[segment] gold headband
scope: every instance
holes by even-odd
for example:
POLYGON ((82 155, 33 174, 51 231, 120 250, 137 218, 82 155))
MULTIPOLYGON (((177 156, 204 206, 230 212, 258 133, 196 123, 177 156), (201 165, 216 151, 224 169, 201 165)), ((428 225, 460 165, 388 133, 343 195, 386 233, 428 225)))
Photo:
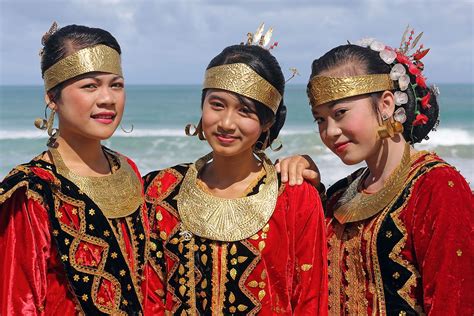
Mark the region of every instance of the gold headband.
POLYGON ((349 97, 387 90, 392 90, 395 88, 393 82, 388 74, 371 74, 367 75, 346 77, 340 77, 336 78, 321 76, 316 76, 310 80, 310 101, 313 107, 332 101, 334 101, 349 97))
POLYGON ((89 72, 103 72, 110 73, 122 76, 120 54, 115 50, 105 45, 97 45, 91 47, 85 48, 78 51, 73 54, 62 59, 46 70, 43 76, 45 85, 45 90, 47 91, 59 84, 67 80, 89 72))
POLYGON ((282 99, 282 97, 279 91, 247 65, 242 63, 235 63, 212 67, 206 71, 204 80, 203 89, 212 88, 220 89, 230 91, 258 101, 270 108, 275 114, 282 99))

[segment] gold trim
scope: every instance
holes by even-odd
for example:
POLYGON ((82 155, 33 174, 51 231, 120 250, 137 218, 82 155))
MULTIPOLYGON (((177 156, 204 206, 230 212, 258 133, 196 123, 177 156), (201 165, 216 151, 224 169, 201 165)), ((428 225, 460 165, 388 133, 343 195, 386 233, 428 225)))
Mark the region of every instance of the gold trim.
POLYGON ((45 71, 43 77, 44 78, 45 90, 48 91, 59 84, 65 81, 80 75, 91 72, 101 72, 110 73, 122 76, 121 62, 120 55, 115 49, 105 45, 95 45, 95 46, 84 48, 60 60, 45 71))
POLYGON ((372 194, 366 194, 362 192, 358 192, 358 187, 365 177, 368 169, 357 178, 351 182, 347 189, 339 199, 336 205, 336 209, 333 216, 342 224, 359 221, 369 218, 383 210, 397 195, 399 191, 403 188, 411 167, 410 150, 409 144, 407 143, 399 166, 393 171, 381 190, 372 194))
POLYGON ((212 157, 212 152, 200 159, 190 166, 183 180, 179 193, 176 198, 180 217, 183 226, 183 230, 187 230, 198 236, 219 241, 239 241, 250 237, 262 229, 269 220, 274 211, 278 196, 278 182, 276 169, 263 153, 260 157, 267 175, 267 180, 260 192, 254 195, 232 199, 216 197, 202 190, 197 183, 197 177, 201 169, 212 157))
POLYGON ((309 83, 310 87, 309 92, 310 103, 314 107, 330 102, 354 96, 366 94, 380 91, 393 90, 394 86, 393 82, 388 74, 372 74, 368 75, 345 77, 335 77, 317 76, 312 78, 309 83))
POLYGON ((205 73, 205 77, 203 85, 203 89, 214 88, 230 91, 246 97, 253 99, 262 103, 271 109, 275 114, 282 100, 282 96, 279 91, 250 67, 243 63, 235 63, 231 64, 222 65, 210 68, 205 73))
POLYGON ((56 148, 49 148, 51 152, 57 172, 72 182, 94 202, 108 219, 119 218, 128 216, 140 209, 140 205, 144 202, 141 183, 138 177, 131 167, 123 157, 119 155, 120 163, 120 168, 110 175, 99 177, 91 177, 81 176, 76 174, 66 166, 59 153, 56 148))

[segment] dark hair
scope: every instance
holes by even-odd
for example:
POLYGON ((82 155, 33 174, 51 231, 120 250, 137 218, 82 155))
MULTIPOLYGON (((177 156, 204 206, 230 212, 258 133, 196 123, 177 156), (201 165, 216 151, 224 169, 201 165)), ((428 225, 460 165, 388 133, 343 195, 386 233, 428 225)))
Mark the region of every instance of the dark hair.
MULTIPOLYGON (((253 45, 234 45, 226 48, 219 54, 213 58, 206 69, 226 64, 243 63, 250 67, 279 91, 279 93, 284 97, 285 80, 279 64, 275 57, 267 50, 259 46, 253 45)), ((286 117, 286 107, 282 97, 282 100, 275 115, 272 110, 265 105, 257 101, 252 99, 252 101, 255 105, 259 120, 262 126, 272 121, 272 125, 269 131, 270 132, 268 146, 278 137, 280 131, 284 124, 286 117)), ((266 137, 266 133, 262 133, 255 146, 256 149, 261 149, 266 137)), ((245 104, 249 101, 244 97, 236 94, 240 102, 245 104)), ((201 107, 205 98, 207 88, 202 92, 202 98, 201 107)))
MULTIPOLYGON (((379 53, 368 48, 363 47, 356 45, 348 44, 335 47, 320 58, 313 61, 310 79, 324 72, 338 68, 347 76, 370 74, 389 74, 392 68, 380 58, 379 53)), ((409 88, 405 91, 408 96, 408 102, 402 106, 405 108, 407 119, 404 124, 404 129, 403 136, 408 143, 416 143, 426 138, 428 134, 435 126, 438 122, 439 111, 439 107, 436 96, 432 88, 423 88, 416 85, 415 90, 416 96, 421 97, 426 95, 429 91, 431 95, 429 102, 431 107, 427 109, 423 109, 418 102, 413 91, 409 88), (416 117, 415 109, 429 118, 427 124, 417 126, 413 126, 413 122, 416 117)), ((416 77, 409 72, 407 67, 404 65, 410 78, 411 83, 416 83, 416 77)), ((383 92, 371 94, 373 97, 378 99, 383 92)), ((309 94, 309 82, 307 93, 309 94)))
MULTIPOLYGON (((69 25, 59 29, 50 36, 44 39, 44 46, 41 57, 41 65, 42 77, 46 70, 62 59, 76 52, 81 49, 101 44, 108 46, 112 48, 121 54, 121 48, 117 41, 109 32, 99 28, 95 28, 79 25, 69 25)), ((62 87, 62 83, 51 89, 50 90, 54 97, 54 98, 59 97, 62 87)))

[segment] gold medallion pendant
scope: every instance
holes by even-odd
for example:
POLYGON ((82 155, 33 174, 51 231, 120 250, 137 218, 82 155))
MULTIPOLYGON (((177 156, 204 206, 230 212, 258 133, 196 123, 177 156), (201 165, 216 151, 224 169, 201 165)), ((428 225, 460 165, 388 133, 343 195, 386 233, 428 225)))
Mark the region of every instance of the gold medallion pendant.
POLYGON ((190 166, 183 180, 179 193, 176 198, 179 213, 182 223, 182 230, 189 231, 198 236, 213 240, 230 242, 242 240, 250 237, 263 228, 274 212, 278 196, 278 181, 276 169, 268 158, 263 154, 259 154, 267 175, 265 183, 258 193, 253 195, 230 199, 217 197, 203 190, 197 183, 199 172, 212 157, 212 152, 198 160, 190 166))
MULTIPOLYGON (((116 171, 109 175, 98 177, 79 176, 67 167, 57 149, 53 148, 48 148, 52 155, 57 172, 72 182, 99 207, 104 215, 109 219, 125 217, 135 212, 143 202, 142 189, 140 181, 136 174, 128 163, 122 156, 114 157, 119 159, 120 166, 116 171)), ((105 156, 113 154, 104 150, 105 156)))

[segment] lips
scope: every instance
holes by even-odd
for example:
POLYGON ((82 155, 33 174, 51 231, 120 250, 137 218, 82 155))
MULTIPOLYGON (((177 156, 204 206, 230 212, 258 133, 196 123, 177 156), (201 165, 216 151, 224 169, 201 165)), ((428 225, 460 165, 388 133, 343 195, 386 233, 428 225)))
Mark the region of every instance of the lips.
POLYGON ((91 115, 91 119, 92 118, 99 123, 108 124, 112 123, 116 115, 114 112, 103 112, 99 113, 91 115))
POLYGON ((215 134, 216 138, 220 141, 219 142, 226 144, 229 144, 233 142, 237 139, 237 137, 226 134, 215 134))
POLYGON ((334 146, 336 152, 340 153, 344 151, 350 143, 351 142, 347 141, 345 142, 335 143, 334 146))

